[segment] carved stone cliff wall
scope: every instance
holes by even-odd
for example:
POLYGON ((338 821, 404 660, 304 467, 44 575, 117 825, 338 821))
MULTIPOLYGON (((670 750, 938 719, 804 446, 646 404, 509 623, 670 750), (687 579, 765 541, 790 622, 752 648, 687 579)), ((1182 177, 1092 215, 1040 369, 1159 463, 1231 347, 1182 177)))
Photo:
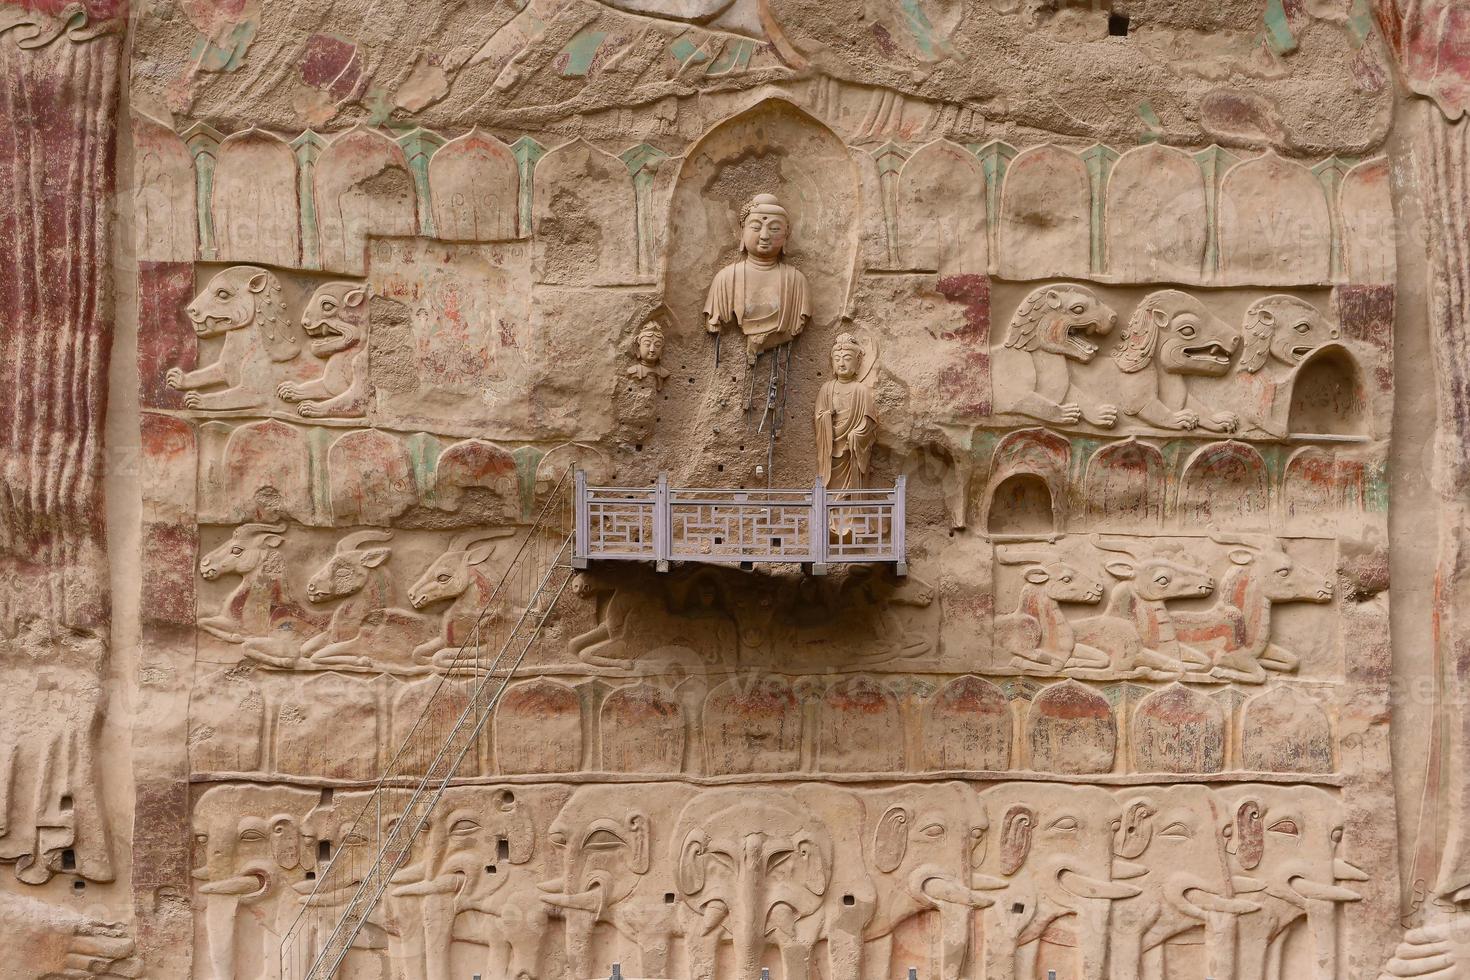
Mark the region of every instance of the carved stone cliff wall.
POLYGON ((925 977, 1358 980, 1470 968, 1450 915, 1469 895, 1460 646, 1466 176, 1453 12, 1430 5, 897 2, 533 0, 520 5, 150 2, 133 11, 0 6, 7 195, 0 232, 16 274, 0 278, 7 424, 0 517, 6 709, 0 731, 0 913, 33 939, 6 976, 307 977, 324 957, 360 978, 639 976, 657 980, 925 977), (111 482, 140 503, 142 551, 106 581, 100 486, 113 263, 135 267, 136 407, 137 475, 111 482), (1435 512, 1390 512, 1391 471, 1425 435, 1395 392, 1437 391, 1435 512), (1432 622, 1390 629, 1389 556, 1434 545, 1440 574, 1400 588, 1434 596, 1432 622), (136 671, 108 698, 108 590, 138 605, 136 671), (132 183, 112 195, 120 86, 132 183), (1398 682, 1421 670, 1435 687, 1426 705, 1404 700, 1398 682), (104 737, 103 709, 123 712, 130 738, 104 737), (130 810, 103 786, 130 769, 130 810), (110 253, 114 205, 133 234, 110 253))

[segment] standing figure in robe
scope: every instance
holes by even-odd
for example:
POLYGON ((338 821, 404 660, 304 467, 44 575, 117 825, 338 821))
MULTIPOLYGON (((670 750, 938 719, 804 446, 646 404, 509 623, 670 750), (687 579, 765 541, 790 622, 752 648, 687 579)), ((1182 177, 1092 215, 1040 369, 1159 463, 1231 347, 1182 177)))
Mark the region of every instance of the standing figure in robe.
POLYGON ((869 485, 871 453, 878 433, 879 421, 875 392, 872 383, 876 358, 867 354, 852 333, 842 333, 835 340, 831 355, 834 378, 823 384, 818 394, 815 411, 816 450, 818 474, 827 488, 832 491, 862 489, 869 485))

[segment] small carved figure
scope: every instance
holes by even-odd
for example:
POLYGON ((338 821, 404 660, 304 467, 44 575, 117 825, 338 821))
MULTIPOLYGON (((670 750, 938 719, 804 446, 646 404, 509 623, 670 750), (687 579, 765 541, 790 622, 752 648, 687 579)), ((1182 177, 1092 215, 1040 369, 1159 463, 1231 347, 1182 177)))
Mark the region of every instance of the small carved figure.
POLYGON ((220 271, 185 309, 199 340, 222 336, 226 339, 216 362, 189 372, 175 366, 166 373, 167 386, 184 392, 184 406, 193 409, 228 410, 265 407, 270 401, 270 363, 289 361, 299 354, 299 342, 286 316, 280 283, 273 273, 256 266, 237 266, 220 271), (217 391, 200 392, 196 389, 220 387, 217 391))
POLYGON ((831 356, 834 377, 821 386, 816 402, 815 421, 818 476, 829 490, 861 489, 867 487, 872 449, 877 437, 879 424, 878 410, 872 380, 876 365, 876 350, 865 350, 851 333, 842 333, 835 340, 831 356))
POLYGON ((1211 658, 1179 640, 1166 602, 1171 599, 1197 598, 1211 594, 1216 581, 1203 569, 1157 556, 1141 556, 1119 542, 1098 537, 1094 543, 1101 549, 1125 554, 1126 558, 1107 561, 1105 569, 1122 582, 1113 588, 1106 610, 1100 615, 1083 619, 1073 625, 1077 640, 1107 653, 1114 669, 1157 679, 1177 678, 1187 669, 1208 669, 1211 658))
POLYGON ((670 372, 660 364, 665 342, 663 332, 658 323, 651 320, 644 323, 637 334, 634 355, 634 363, 625 370, 628 377, 641 381, 651 379, 654 392, 660 391, 670 372))
POLYGON ((1241 335, 1207 310, 1201 301, 1179 290, 1166 289, 1147 294, 1137 307, 1112 355, 1122 375, 1116 379, 1123 413, 1157 428, 1191 430, 1198 427, 1215 432, 1234 432, 1239 425, 1239 417, 1233 412, 1215 412, 1189 396, 1187 376, 1220 377, 1226 374, 1241 343, 1241 335))
POLYGON ((995 617, 995 647, 1003 654, 1009 653, 1020 666, 1040 666, 1052 671, 1074 668, 1107 668, 1111 662, 1107 653, 1076 641, 1075 632, 1061 607, 1063 603, 1095 605, 1104 597, 1105 585, 1100 578, 1075 564, 1037 552, 1014 553, 998 548, 997 557, 1002 564, 1025 564, 1024 578, 1026 583, 1022 588, 1015 611, 995 617))
POLYGON ((1012 412, 1055 424, 1070 425, 1082 420, 1105 428, 1116 424, 1117 406, 1105 403, 1082 403, 1083 393, 1072 379, 1070 362, 1089 364, 1099 347, 1087 338, 1106 336, 1116 324, 1116 313, 1087 288, 1072 284, 1055 284, 1034 289, 1021 303, 1010 321, 1002 348, 995 351, 993 373, 998 411, 1012 412))
POLYGON ((1274 603, 1301 602, 1326 603, 1332 601, 1335 583, 1330 576, 1295 562, 1271 535, 1211 535, 1218 544, 1237 545, 1227 555, 1234 566, 1224 577, 1214 606, 1198 612, 1180 611, 1173 616, 1177 637, 1213 656, 1212 677, 1249 683, 1265 683, 1268 671, 1293 672, 1301 662, 1296 654, 1271 642, 1271 610, 1274 603))
POLYGON ((1268 434, 1283 438, 1287 434, 1289 398, 1278 397, 1289 390, 1293 369, 1320 346, 1338 339, 1340 331, 1310 303, 1289 295, 1271 295, 1255 302, 1246 311, 1243 322, 1244 347, 1236 372, 1248 421, 1268 434))
POLYGON ((311 297, 302 316, 302 325, 309 337, 312 355, 326 361, 321 377, 307 382, 285 382, 278 386, 277 393, 284 401, 299 402, 297 412, 305 418, 365 416, 370 392, 367 337, 369 312, 367 285, 347 282, 331 282, 318 287, 311 297))
POLYGON ((413 652, 433 631, 431 623, 419 613, 390 606, 394 592, 391 574, 383 566, 392 554, 390 548, 370 544, 392 539, 392 532, 369 529, 347 535, 338 542, 334 554, 307 583, 308 599, 314 603, 341 600, 325 630, 302 645, 300 652, 319 667, 342 666, 370 667, 403 672, 414 667, 413 652))

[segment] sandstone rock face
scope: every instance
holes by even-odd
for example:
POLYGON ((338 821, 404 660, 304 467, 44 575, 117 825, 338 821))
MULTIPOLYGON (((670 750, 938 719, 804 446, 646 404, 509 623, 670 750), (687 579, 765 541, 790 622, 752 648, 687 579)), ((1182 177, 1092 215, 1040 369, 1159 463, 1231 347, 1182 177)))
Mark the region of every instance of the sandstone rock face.
POLYGON ((4 450, 0 510, 0 977, 586 979, 787 980, 1042 980, 1343 980, 1470 976, 1470 945, 1455 914, 1470 904, 1470 661, 1465 655, 1470 195, 1465 128, 1470 24, 1451 3, 1154 2, 1090 5, 1028 0, 540 0, 511 4, 105 0, 72 3, 0 3, 0 219, 4 450))

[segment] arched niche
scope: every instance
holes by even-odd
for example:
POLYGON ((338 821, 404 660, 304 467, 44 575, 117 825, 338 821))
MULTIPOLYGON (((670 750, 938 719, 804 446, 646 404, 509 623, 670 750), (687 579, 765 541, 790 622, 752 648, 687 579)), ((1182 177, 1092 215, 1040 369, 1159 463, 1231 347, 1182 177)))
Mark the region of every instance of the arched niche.
POLYGON ((1305 167, 1269 152, 1232 166, 1220 183, 1218 225, 1220 273, 1223 282, 1288 285, 1329 280, 1332 227, 1327 199, 1317 178, 1305 167))
POLYGON ((802 709, 789 684, 776 676, 751 680, 735 676, 711 690, 704 703, 702 728, 705 751, 705 772, 709 775, 796 771, 801 764, 802 709))
POLYGON ((1251 445, 1232 440, 1208 445, 1196 451, 1186 463, 1179 491, 1179 520, 1187 525, 1204 526, 1212 523, 1226 527, 1236 524, 1242 527, 1256 527, 1265 524, 1270 502, 1269 486, 1264 460, 1251 445))
POLYGON ((248 261, 291 267, 300 264, 300 225, 296 161, 288 143, 273 134, 254 128, 230 136, 221 143, 213 180, 212 205, 218 257, 225 261, 248 261))
POLYGON ((1387 157, 1376 157, 1355 166, 1345 175, 1338 192, 1342 228, 1344 277, 1348 283, 1393 283, 1396 277, 1395 227, 1391 195, 1391 174, 1387 157))
POLYGON ((1356 359, 1344 345, 1332 343, 1320 347, 1299 364, 1292 374, 1288 430, 1293 435, 1363 436, 1367 434, 1367 402, 1365 381, 1356 359))
POLYGON ((1004 771, 1010 767, 1012 728, 1012 718, 1009 705, 1001 691, 992 683, 974 675, 967 675, 955 679, 936 692, 923 709, 923 767, 930 771, 1004 771))
POLYGON ((1035 536, 1054 534, 1057 530, 1054 517, 1054 504, 1048 483, 1041 477, 1031 473, 1017 473, 1003 479, 992 492, 987 519, 987 529, 991 534, 1035 536))
POLYGON ((921 271, 936 271, 943 275, 986 273, 988 250, 987 238, 986 179, 977 158, 965 148, 947 139, 936 140, 921 148, 905 162, 898 175, 897 196, 897 249, 900 268, 921 271))
POLYGON ((1154 446, 1131 438, 1099 448, 1089 461, 1084 482, 1083 496, 1089 521, 1095 523, 1104 521, 1131 526, 1157 525, 1162 519, 1166 486, 1165 465, 1162 453, 1154 446))
POLYGON ((1070 443, 1063 437, 1046 429, 1034 428, 1008 434, 997 446, 985 500, 986 527, 991 533, 1048 534, 1065 529, 1067 509, 1067 479, 1070 457, 1070 443))
POLYGON ((195 258, 197 237, 196 178, 194 163, 186 145, 170 126, 136 111, 133 116, 135 241, 139 260, 192 262, 195 258))
POLYGON ((1085 163, 1076 153, 1063 147, 1045 144, 1026 149, 1015 157, 1007 168, 1002 189, 998 230, 998 256, 1001 274, 1009 278, 1086 275, 1090 267, 1091 184, 1085 163))
POLYGON ((676 181, 671 204, 665 276, 667 303, 681 324, 701 326, 707 291, 717 271, 739 257, 740 209, 756 193, 775 193, 789 214, 792 230, 785 256, 806 275, 811 293, 814 326, 830 323, 842 314, 855 261, 857 209, 860 203, 858 173, 846 146, 829 128, 788 101, 772 97, 716 125, 697 142, 684 159, 676 181))
POLYGON ((686 729, 683 708, 671 695, 651 684, 643 683, 621 687, 609 694, 603 703, 600 714, 601 750, 601 769, 608 772, 675 773, 682 771, 685 751, 686 729))
POLYGON ((1225 722, 1223 710, 1204 694, 1175 683, 1142 699, 1133 715, 1131 741, 1135 768, 1141 772, 1190 773, 1211 773, 1223 771, 1225 756, 1225 722))
POLYGON ((1329 773, 1334 771, 1333 736, 1331 722, 1320 704, 1293 688, 1282 686, 1253 697, 1245 706, 1242 723, 1241 748, 1243 768, 1254 771, 1282 773, 1329 773))
POLYGON ((315 206, 322 269, 361 275, 366 271, 366 247, 369 236, 412 236, 418 231, 415 183, 407 161, 397 143, 375 131, 359 125, 334 139, 320 154, 314 169, 315 206))
POLYGON ((515 158, 507 147, 493 136, 475 127, 468 132, 448 142, 435 153, 429 162, 428 181, 437 237, 452 241, 485 241, 516 238, 519 182, 515 158))
POLYGON ((1183 151, 1157 142, 1129 150, 1120 156, 1109 173, 1105 210, 1105 254, 1108 271, 1122 281, 1167 281, 1198 282, 1202 273, 1208 222, 1204 176, 1197 162, 1183 151))
POLYGON ((510 687, 501 699, 494 716, 494 750, 498 771, 502 774, 573 772, 582 769, 583 732, 581 703, 577 691, 567 685, 544 677, 510 687))
POLYGON ((1033 770, 1063 774, 1091 774, 1112 772, 1117 746, 1117 725, 1111 706, 1105 697, 1085 685, 1069 680, 1046 688, 1033 700, 1027 719, 1027 736, 1033 770))

